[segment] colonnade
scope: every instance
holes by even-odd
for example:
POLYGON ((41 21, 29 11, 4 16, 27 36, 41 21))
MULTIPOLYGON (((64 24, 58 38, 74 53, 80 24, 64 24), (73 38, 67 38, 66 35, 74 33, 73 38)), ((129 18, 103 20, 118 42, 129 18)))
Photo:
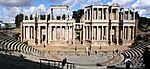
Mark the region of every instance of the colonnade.
POLYGON ((85 30, 85 32, 83 33, 87 34, 85 36, 85 40, 108 40, 108 26, 84 26, 85 30))
POLYGON ((86 8, 85 11, 84 15, 85 13, 85 20, 92 20, 90 19, 97 20, 108 20, 109 14, 108 15, 109 11, 108 8, 91 8, 93 9, 89 8, 86 8))
POLYGON ((119 26, 112 26, 109 31, 108 26, 84 26, 84 28, 85 32, 83 32, 84 36, 83 34, 84 37, 82 37, 86 39, 84 40, 99 41, 110 41, 110 45, 113 45, 114 44, 114 40, 116 40, 116 45, 120 45, 119 44, 120 41, 129 40, 134 40, 135 31, 135 27, 133 26, 123 26, 123 29, 120 29, 119 26))
POLYGON ((49 27, 45 26, 41 26, 39 25, 36 32, 35 27, 36 26, 23 26, 23 40, 34 40, 34 42, 37 38, 39 46, 43 41, 46 41, 46 44, 50 44, 51 41, 65 41, 65 42, 69 41, 73 41, 73 35, 74 33, 73 28, 75 27, 71 26, 47 26, 49 27), (38 34, 35 34, 36 33, 38 34))

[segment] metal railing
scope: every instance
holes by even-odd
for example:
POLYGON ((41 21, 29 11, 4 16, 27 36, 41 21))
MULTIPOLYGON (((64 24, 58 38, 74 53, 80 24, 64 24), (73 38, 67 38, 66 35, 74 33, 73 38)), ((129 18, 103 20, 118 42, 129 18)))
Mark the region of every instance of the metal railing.
POLYGON ((51 69, 55 68, 58 69, 56 67, 60 68, 61 69, 75 69, 75 67, 74 63, 66 62, 65 66, 63 68, 62 63, 62 61, 52 60, 44 59, 40 59, 40 69, 46 69, 44 68, 51 69))

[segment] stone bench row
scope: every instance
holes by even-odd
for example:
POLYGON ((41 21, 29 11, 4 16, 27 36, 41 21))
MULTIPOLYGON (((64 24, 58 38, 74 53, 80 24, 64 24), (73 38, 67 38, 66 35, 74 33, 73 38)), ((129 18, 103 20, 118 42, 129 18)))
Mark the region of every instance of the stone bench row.
POLYGON ((7 39, 9 37, 6 38, 2 36, 0 36, 0 41, 1 47, 0 48, 6 50, 11 50, 18 51, 30 54, 37 56, 38 56, 42 55, 43 57, 43 53, 42 52, 38 50, 33 48, 33 47, 27 45, 15 40, 7 39))
MULTIPOLYGON (((141 59, 143 52, 144 54, 144 48, 148 46, 149 44, 150 46, 150 42, 146 42, 142 44, 138 44, 138 46, 136 46, 133 48, 129 50, 125 51, 122 53, 121 53, 124 57, 124 61, 127 56, 130 57, 134 65, 138 67, 142 65, 142 57, 141 59)), ((124 64, 123 60, 120 65, 124 64)))

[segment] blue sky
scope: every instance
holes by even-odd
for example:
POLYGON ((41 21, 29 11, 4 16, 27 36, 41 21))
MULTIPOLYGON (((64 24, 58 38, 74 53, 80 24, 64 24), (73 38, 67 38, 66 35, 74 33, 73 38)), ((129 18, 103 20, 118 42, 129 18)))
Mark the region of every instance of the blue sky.
POLYGON ((49 9, 50 5, 55 5, 59 4, 59 5, 63 4, 64 5, 68 5, 70 7, 71 11, 81 9, 79 8, 83 8, 87 5, 92 5, 90 4, 95 5, 104 4, 111 5, 112 3, 116 3, 120 4, 121 7, 124 7, 128 9, 129 8, 135 8, 135 10, 139 12, 140 16, 149 17, 150 19, 150 1, 146 0, 0 0, 0 20, 6 21, 7 20, 12 20, 16 19, 14 18, 17 14, 24 13, 28 14, 33 13, 38 9, 42 9, 43 13, 44 12, 49 9))

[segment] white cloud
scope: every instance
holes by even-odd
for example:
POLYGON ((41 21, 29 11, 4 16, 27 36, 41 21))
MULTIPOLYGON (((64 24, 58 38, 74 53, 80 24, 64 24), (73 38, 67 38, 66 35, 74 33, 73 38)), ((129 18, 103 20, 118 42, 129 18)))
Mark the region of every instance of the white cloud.
POLYGON ((17 7, 20 6, 18 7, 22 6, 26 6, 30 5, 32 0, 0 0, 0 5, 6 6, 10 6, 13 7, 11 6, 15 7, 13 6, 17 7))
POLYGON ((0 20, 6 21, 7 20, 14 20, 16 15, 20 14, 21 13, 22 13, 28 16, 32 14, 35 14, 37 12, 40 14, 45 14, 46 13, 46 9, 44 5, 45 4, 42 4, 37 7, 32 6, 28 8, 20 7, 16 7, 2 6, 1 5, 0 10, 2 10, 0 14, 0 20))
POLYGON ((150 19, 149 15, 150 17, 150 2, 147 0, 111 0, 113 1, 106 3, 110 5, 113 3, 117 3, 121 5, 122 7, 129 8, 135 8, 135 10, 139 12, 140 16, 149 17, 150 19))
POLYGON ((134 8, 136 8, 140 15, 140 16, 149 17, 150 19, 150 2, 146 0, 136 0, 135 3, 134 2, 131 6, 134 8))
POLYGON ((82 10, 85 6, 90 5, 95 5, 102 4, 101 0, 65 0, 61 3, 67 5, 72 9, 76 6, 78 6, 78 9, 82 8, 82 10))
POLYGON ((28 15, 35 14, 36 13, 41 14, 45 14, 46 13, 46 9, 44 4, 40 4, 38 7, 32 6, 28 8, 30 9, 24 9, 24 10, 23 14, 28 15))
POLYGON ((41 14, 45 14, 46 13, 46 9, 44 5, 45 4, 41 4, 37 7, 36 11, 40 13, 41 14))
POLYGON ((16 15, 22 13, 23 9, 24 11, 23 7, 26 6, 30 6, 31 5, 31 1, 33 0, 0 0, 0 9, 1 11, 0 16, 0 20, 6 21, 13 20, 14 20, 16 15))
POLYGON ((134 0, 112 0, 112 1, 107 3, 108 5, 112 5, 113 3, 117 3, 121 6, 125 7, 129 7, 130 5, 134 0))
POLYGON ((0 18, 0 20, 6 21, 10 20, 14 20, 16 15, 21 13, 22 11, 23 10, 19 7, 0 7, 1 11, 0 18))

